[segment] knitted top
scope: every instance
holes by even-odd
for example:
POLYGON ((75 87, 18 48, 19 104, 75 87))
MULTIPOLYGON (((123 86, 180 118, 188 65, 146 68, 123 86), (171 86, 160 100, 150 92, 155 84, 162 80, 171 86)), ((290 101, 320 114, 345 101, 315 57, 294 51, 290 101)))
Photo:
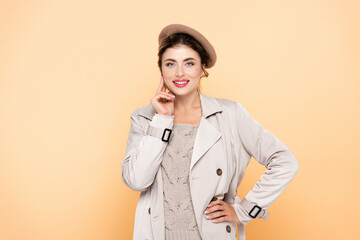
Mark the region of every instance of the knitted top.
POLYGON ((166 149, 165 149, 161 165, 163 184, 164 202, 165 232, 166 240, 201 240, 195 216, 190 192, 189 177, 190 164, 192 155, 195 138, 199 124, 195 125, 180 123, 175 123, 173 126, 171 137, 166 149))

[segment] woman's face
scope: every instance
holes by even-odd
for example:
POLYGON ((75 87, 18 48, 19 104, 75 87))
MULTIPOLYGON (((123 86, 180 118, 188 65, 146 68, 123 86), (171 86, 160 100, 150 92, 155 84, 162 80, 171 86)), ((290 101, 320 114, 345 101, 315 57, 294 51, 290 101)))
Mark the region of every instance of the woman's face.
POLYGON ((186 45, 181 44, 170 48, 166 49, 162 57, 162 72, 166 88, 170 90, 173 94, 178 95, 188 95, 193 93, 197 91, 198 85, 203 72, 201 65, 201 59, 199 53, 186 45))

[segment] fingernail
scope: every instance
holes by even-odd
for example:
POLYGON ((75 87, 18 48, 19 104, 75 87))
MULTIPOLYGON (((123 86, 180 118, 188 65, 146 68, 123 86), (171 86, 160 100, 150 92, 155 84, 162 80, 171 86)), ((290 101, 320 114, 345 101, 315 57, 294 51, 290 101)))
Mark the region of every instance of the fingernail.
POLYGON ((209 217, 211 216, 206 216, 207 219, 211 218, 209 217))
POLYGON ((212 220, 213 223, 215 223, 215 220, 212 220))
POLYGON ((203 212, 206 214, 209 212, 206 210, 203 212))

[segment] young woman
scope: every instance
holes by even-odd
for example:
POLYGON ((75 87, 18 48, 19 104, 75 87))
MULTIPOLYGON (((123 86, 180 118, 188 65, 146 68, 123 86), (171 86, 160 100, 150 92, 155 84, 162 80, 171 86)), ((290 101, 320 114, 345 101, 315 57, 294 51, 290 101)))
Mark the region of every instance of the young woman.
POLYGON ((266 219, 268 215, 267 208, 276 200, 296 174, 299 168, 298 163, 291 151, 278 139, 253 119, 241 104, 230 100, 209 97, 199 91, 200 78, 209 76, 205 69, 213 66, 216 61, 216 53, 209 41, 199 32, 189 27, 178 24, 173 24, 164 28, 159 35, 159 58, 158 63, 161 74, 160 83, 154 97, 150 100, 150 104, 134 111, 131 117, 131 127, 127 144, 126 155, 122 163, 122 179, 129 188, 141 192, 135 213, 134 240, 150 239, 161 240, 183 239, 229 240, 237 239, 236 230, 237 224, 240 240, 245 239, 245 225, 256 217, 266 219), (268 169, 250 192, 241 201, 237 194, 237 189, 241 182, 251 156, 268 169))

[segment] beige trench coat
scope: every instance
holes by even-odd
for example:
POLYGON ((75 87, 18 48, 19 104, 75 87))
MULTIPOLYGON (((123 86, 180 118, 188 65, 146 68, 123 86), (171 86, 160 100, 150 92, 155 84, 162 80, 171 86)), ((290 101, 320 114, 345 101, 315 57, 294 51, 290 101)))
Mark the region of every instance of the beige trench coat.
MULTIPOLYGON (((201 236, 203 240, 245 240, 245 225, 252 220, 237 194, 237 189, 243 178, 246 169, 252 156, 267 169, 255 186, 245 197, 247 201, 262 208, 268 214, 266 210, 279 196, 296 174, 299 168, 298 163, 291 151, 278 139, 271 133, 263 128, 257 121, 253 120, 245 108, 239 103, 228 100, 209 97, 200 93, 202 115, 195 141, 190 166, 189 178, 191 197, 193 202, 194 212, 201 236), (241 223, 237 224, 239 235, 238 239, 236 235, 236 224, 228 222, 214 223, 206 219, 203 213, 214 196, 233 206, 241 223)), ((122 179, 127 186, 136 191, 141 191, 136 210, 133 239, 140 240, 165 240, 163 194, 161 168, 162 156, 167 144, 159 138, 151 135, 147 135, 147 127, 151 126, 162 130, 166 128, 172 129, 174 116, 165 116, 156 113, 150 104, 134 111, 131 117, 131 127, 127 143, 126 154, 122 163, 122 179)))

